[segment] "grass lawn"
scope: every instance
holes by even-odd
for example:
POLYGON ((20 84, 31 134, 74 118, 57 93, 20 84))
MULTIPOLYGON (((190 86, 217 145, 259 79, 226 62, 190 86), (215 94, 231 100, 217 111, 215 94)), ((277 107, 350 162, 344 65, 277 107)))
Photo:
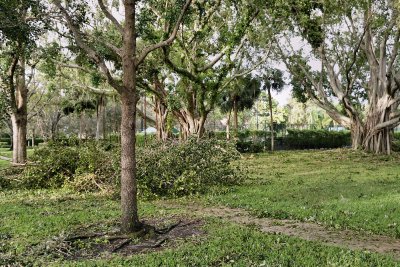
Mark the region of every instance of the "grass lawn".
MULTIPOLYGON (((10 158, 12 157, 12 151, 11 151, 7 148, 0 148, 0 156, 2 156, 10 158)), ((0 159, 0 169, 5 168, 9 166, 10 166, 10 162, 2 159, 0 159)))
MULTIPOLYGON (((12 151, 11 151, 7 148, 0 148, 0 156, 9 157, 7 158, 12 158, 12 151)), ((0 159, 0 169, 5 168, 9 166, 10 166, 10 162, 2 159, 0 159)), ((27 150, 28 156, 32 154, 34 150, 30 148, 27 150)))
POLYGON ((306 221, 314 221, 338 228, 347 228, 400 237, 400 155, 389 156, 377 156, 349 150, 327 150, 323 151, 294 151, 276 152, 272 154, 261 154, 245 159, 250 173, 250 178, 245 185, 239 187, 227 194, 208 197, 209 202, 248 209, 258 216, 285 219, 291 218, 306 221))
MULTIPOLYGON (((64 236, 76 229, 93 224, 96 229, 105 228, 118 220, 120 214, 118 198, 93 194, 79 194, 63 190, 46 190, 26 191, 0 191, 0 266, 17 260, 23 266, 35 263, 40 266, 232 266, 399 266, 400 264, 388 256, 367 252, 359 252, 323 245, 317 242, 305 241, 297 238, 261 233, 257 227, 239 225, 211 217, 205 218, 203 229, 206 234, 182 240, 173 246, 161 251, 126 257, 116 255, 101 259, 70 261, 50 257, 45 253, 32 253, 36 248, 60 236, 64 236)), ((194 200, 211 205, 222 204, 237 207, 242 207, 261 217, 291 218, 320 222, 340 228, 351 228, 394 236, 398 236, 400 219, 399 207, 400 201, 400 182, 396 173, 400 173, 399 158, 382 157, 374 158, 369 155, 343 150, 324 151, 277 152, 273 154, 261 154, 243 159, 249 167, 250 177, 246 183, 222 195, 207 195, 194 200)), ((152 202, 142 201, 139 208, 142 218, 161 218, 184 212, 182 209, 160 208, 161 201, 152 202)), ((183 204, 194 199, 183 199, 178 202, 183 204)))

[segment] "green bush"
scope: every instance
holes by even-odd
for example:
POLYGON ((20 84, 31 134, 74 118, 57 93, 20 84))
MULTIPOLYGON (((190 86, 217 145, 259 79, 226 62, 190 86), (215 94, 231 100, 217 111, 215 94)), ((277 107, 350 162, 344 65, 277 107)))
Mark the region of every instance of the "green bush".
POLYGON ((234 144, 214 139, 202 140, 191 139, 181 143, 174 142, 162 143, 154 143, 148 147, 139 148, 137 161, 139 189, 144 193, 148 193, 158 196, 180 196, 206 192, 211 187, 217 185, 229 185, 241 183, 243 176, 239 166, 233 166, 232 162, 241 156, 236 149, 234 144))
POLYGON ((63 146, 54 144, 50 144, 34 151, 34 152, 30 159, 32 161, 36 163, 33 165, 27 166, 22 175, 23 184, 29 188, 55 188, 60 187, 68 180, 72 179, 78 166, 79 158, 79 150, 75 147, 63 146))
MULTIPOLYGON (((212 139, 210 140, 190 140, 182 143, 174 142, 163 143, 151 142, 146 146, 137 146, 137 174, 139 194, 149 197, 160 196, 164 197, 181 196, 206 192, 211 187, 215 185, 230 185, 239 183, 243 177, 239 167, 231 163, 240 157, 233 144, 212 139)), ((109 143, 89 141, 76 143, 75 140, 64 140, 57 142, 50 142, 48 146, 37 149, 31 159, 35 164, 27 167, 22 174, 24 185, 29 188, 56 188, 64 186, 80 191, 95 191, 113 188, 118 190, 120 167, 120 149, 109 143)))
POLYGON ((80 144, 75 138, 70 139, 61 139, 35 150, 30 160, 36 163, 27 167, 24 171, 22 176, 24 185, 29 188, 57 188, 65 185, 69 185, 80 191, 87 191, 86 188, 81 189, 76 186, 80 184, 73 182, 77 179, 83 177, 87 174, 94 174, 97 178, 97 183, 106 184, 110 184, 114 181, 116 176, 115 169, 115 155, 109 151, 109 146, 99 142, 87 141, 80 144))
POLYGON ((346 131, 339 131, 317 130, 288 130, 288 135, 285 137, 284 142, 285 148, 290 149, 308 149, 331 148, 336 148, 343 147, 351 145, 351 136, 350 132, 346 131))
POLYGON ((136 134, 136 145, 139 146, 143 146, 148 143, 151 142, 152 142, 156 139, 156 135, 154 134, 146 134, 146 139, 144 134, 136 134))

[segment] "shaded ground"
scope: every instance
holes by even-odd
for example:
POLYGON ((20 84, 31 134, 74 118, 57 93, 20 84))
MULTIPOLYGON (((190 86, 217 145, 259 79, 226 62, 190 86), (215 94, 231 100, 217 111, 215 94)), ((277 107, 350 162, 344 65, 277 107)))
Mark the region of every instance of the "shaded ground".
MULTIPOLYGON (((185 207, 190 213, 199 216, 212 216, 232 222, 245 225, 253 225, 259 228, 262 232, 272 234, 281 234, 298 238, 309 241, 316 241, 325 244, 355 250, 368 251, 385 254, 389 254, 395 258, 400 260, 400 239, 396 239, 391 237, 360 232, 349 230, 343 230, 328 228, 322 225, 315 223, 301 222, 293 220, 285 220, 266 218, 258 218, 253 216, 248 212, 242 209, 223 207, 203 207, 199 205, 190 205, 185 207)), ((175 209, 179 206, 170 205, 175 209)))
POLYGON ((145 226, 143 230, 133 235, 124 235, 118 232, 119 227, 116 223, 105 232, 94 232, 92 226, 75 231, 70 233, 66 236, 61 235, 38 245, 28 252, 33 255, 45 255, 54 259, 71 260, 76 260, 102 258, 110 258, 113 254, 117 254, 121 256, 128 256, 140 253, 146 253, 159 251, 173 247, 177 244, 178 240, 182 240, 202 235, 206 232, 202 231, 203 222, 199 219, 181 218, 176 216, 159 219, 143 220, 145 226))

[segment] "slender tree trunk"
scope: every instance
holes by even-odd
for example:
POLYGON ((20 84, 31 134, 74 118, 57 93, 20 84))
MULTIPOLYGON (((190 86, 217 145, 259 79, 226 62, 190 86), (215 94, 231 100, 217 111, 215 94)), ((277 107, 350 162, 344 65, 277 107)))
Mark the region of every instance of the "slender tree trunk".
POLYGON ((35 145, 35 128, 33 128, 32 131, 32 147, 36 146, 35 145))
POLYGON ((271 151, 274 151, 274 128, 272 106, 272 99, 270 87, 267 88, 268 92, 268 101, 269 105, 270 119, 270 129, 271 147, 271 151))
POLYGON ((232 110, 230 110, 228 114, 226 128, 226 139, 229 140, 230 140, 230 124, 231 114, 232 110))
POLYGON ((28 91, 26 86, 25 77, 25 60, 22 55, 20 62, 20 67, 21 69, 19 74, 18 79, 15 97, 16 105, 11 114, 11 118, 13 131, 13 163, 20 164, 26 163, 27 157, 27 109, 28 91))
POLYGON ((144 98, 144 115, 143 119, 144 129, 144 142, 146 145, 147 131, 147 100, 145 95, 144 98))
POLYGON ((106 100, 104 95, 103 95, 98 98, 96 120, 96 140, 100 140, 105 138, 105 116, 106 100))
POLYGON ((165 107, 157 97, 154 97, 155 107, 154 109, 156 117, 156 121, 157 137, 158 140, 163 141, 167 140, 168 136, 167 127, 167 121, 168 111, 167 107, 165 107))
POLYGON ((121 124, 121 208, 122 212, 121 227, 121 231, 125 233, 133 232, 141 228, 142 226, 139 220, 137 206, 136 162, 136 152, 135 148, 136 138, 136 98, 136 45, 135 22, 135 0, 124 0, 125 12, 125 20, 123 40, 123 55, 122 59, 123 71, 123 88, 121 94, 121 111, 122 115, 121 124))
POLYGON ((238 136, 238 104, 236 98, 233 103, 234 119, 234 128, 235 138, 239 137, 238 136))
POLYGON ((79 127, 78 138, 80 139, 84 139, 85 131, 86 126, 85 125, 84 111, 82 111, 79 115, 79 127))

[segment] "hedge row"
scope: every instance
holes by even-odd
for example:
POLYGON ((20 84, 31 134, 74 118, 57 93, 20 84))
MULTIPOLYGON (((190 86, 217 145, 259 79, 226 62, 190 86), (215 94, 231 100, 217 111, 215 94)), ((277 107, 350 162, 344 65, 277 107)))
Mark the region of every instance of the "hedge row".
MULTIPOLYGON (((288 134, 283 137, 275 137, 275 147, 278 149, 310 149, 333 148, 345 147, 351 145, 351 139, 350 132, 346 131, 311 130, 288 130, 288 134)), ((244 153, 248 152, 252 153, 256 153, 270 150, 271 141, 270 138, 270 132, 262 131, 242 131, 238 133, 237 146, 238 151, 244 153)), ((218 139, 226 139, 226 132, 214 132, 209 135, 218 139)))
MULTIPOLYGON (((11 138, 9 137, 2 137, 4 138, 0 138, 0 148, 9 148, 11 145, 11 138)), ((43 138, 35 138, 35 145, 37 145, 44 142, 43 138)), ((31 138, 28 138, 27 141, 30 145, 32 140, 31 138)))
POLYGON ((336 148, 343 147, 351 145, 351 135, 349 131, 338 131, 316 130, 288 130, 288 135, 284 139, 284 144, 287 149, 308 149, 331 148, 336 148))

